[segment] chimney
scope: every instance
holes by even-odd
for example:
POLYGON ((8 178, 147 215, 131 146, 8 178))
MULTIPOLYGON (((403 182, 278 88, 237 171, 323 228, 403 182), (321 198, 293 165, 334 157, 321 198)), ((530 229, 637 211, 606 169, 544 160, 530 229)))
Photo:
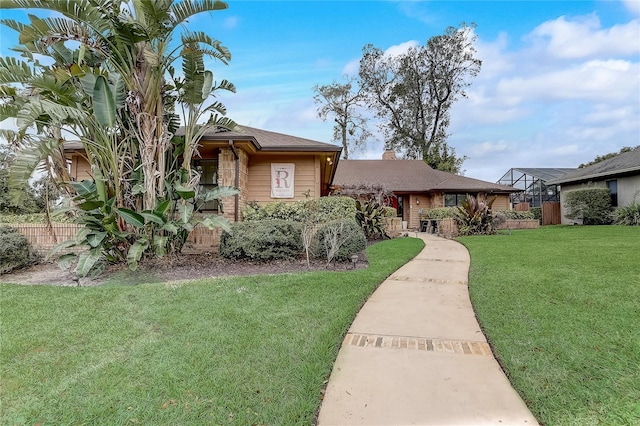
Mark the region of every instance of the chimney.
POLYGON ((386 149, 382 156, 382 159, 385 160, 396 160, 396 156, 394 151, 390 149, 386 149))

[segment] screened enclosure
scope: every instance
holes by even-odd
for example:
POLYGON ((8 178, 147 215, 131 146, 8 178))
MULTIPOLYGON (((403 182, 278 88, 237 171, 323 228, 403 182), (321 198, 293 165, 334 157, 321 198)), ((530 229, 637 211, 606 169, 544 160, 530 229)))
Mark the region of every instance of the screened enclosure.
POLYGON ((498 184, 509 185, 521 190, 521 192, 511 193, 511 202, 514 206, 520 203, 526 202, 532 207, 540 207, 546 202, 560 202, 559 186, 555 185, 546 185, 546 182, 562 177, 567 173, 576 170, 573 168, 512 168, 499 179, 498 184))

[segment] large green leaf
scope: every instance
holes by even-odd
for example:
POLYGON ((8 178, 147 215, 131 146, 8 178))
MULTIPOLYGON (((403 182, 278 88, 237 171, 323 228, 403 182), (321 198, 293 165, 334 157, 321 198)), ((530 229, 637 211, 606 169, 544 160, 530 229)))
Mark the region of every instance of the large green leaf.
POLYGON ((152 247, 155 254, 159 257, 163 257, 166 253, 166 247, 168 242, 168 238, 165 236, 155 236, 153 239, 152 247))
POLYGON ((114 95, 107 80, 104 76, 101 75, 96 77, 96 80, 93 92, 93 104, 94 114, 101 125, 111 127, 115 126, 116 118, 116 104, 114 95))
POLYGON ((56 262, 59 268, 65 270, 69 269, 74 263, 77 259, 77 254, 73 253, 69 253, 61 255, 56 262))
POLYGON ((77 245, 75 240, 73 239, 69 239, 57 244, 50 250, 45 258, 47 260, 51 259, 52 258, 59 252, 68 248, 69 248, 73 247, 77 245))
POLYGON ((78 255, 78 262, 76 267, 75 272, 78 277, 85 277, 92 269, 101 258, 101 252, 99 248, 93 248, 87 252, 83 252, 78 255))
POLYGON ((159 202, 154 210, 154 213, 164 217, 169 209, 170 209, 172 202, 173 201, 168 199, 159 202))
POLYGON ((195 197, 195 191, 194 189, 177 184, 174 188, 176 193, 184 200, 188 200, 195 197))
POLYGON ((88 180, 84 180, 80 182, 73 181, 69 182, 79 197, 88 198, 86 195, 95 194, 96 189, 95 182, 88 180))
POLYGON ((139 228, 143 227, 145 222, 144 217, 138 213, 132 210, 124 208, 115 209, 118 216, 122 218, 124 221, 133 226, 139 228))
POLYGON ((178 211, 180 219, 183 225, 184 224, 189 223, 190 220, 193 214, 194 208, 193 204, 189 203, 179 203, 178 206, 178 211))
POLYGON ((107 201, 107 197, 106 180, 101 171, 99 167, 92 165, 91 168, 95 183, 96 187, 96 191, 98 196, 98 199, 104 203, 108 202, 107 201))
POLYGON ((200 201, 205 202, 214 201, 212 200, 220 199, 224 197, 233 196, 241 192, 236 188, 232 187, 228 187, 218 187, 208 190, 202 192, 198 197, 200 201))
POLYGON ((77 205, 77 207, 84 211, 90 211, 104 206, 104 204, 102 201, 94 200, 90 200, 84 202, 77 205))
POLYGON ((149 245, 148 241, 146 237, 145 237, 136 241, 129 249, 127 256, 127 262, 131 270, 136 270, 138 266, 138 263, 142 256, 144 252, 148 247, 149 245))
POLYGON ((211 71, 207 70, 204 73, 203 79, 202 94, 202 99, 206 100, 211 93, 213 82, 213 74, 211 71))
POLYGON ((171 233, 175 235, 179 231, 179 227, 173 222, 168 222, 161 227, 161 229, 171 233))
POLYGON ((79 229, 74 237, 75 238, 75 242, 77 245, 81 245, 86 244, 86 239, 88 235, 92 232, 92 230, 86 227, 84 227, 79 229))
POLYGON ((230 233, 231 229, 229 220, 224 217, 220 215, 211 215, 204 218, 200 223, 210 229, 222 228, 222 229, 230 233))
POLYGON ((86 238, 87 241, 91 247, 96 247, 100 246, 102 242, 103 242, 107 235, 107 232, 93 232, 95 233, 88 234, 86 238))
POLYGON ((148 222, 146 223, 152 222, 160 225, 164 225, 166 221, 163 217, 154 212, 148 211, 148 210, 140 213, 140 215, 148 222))

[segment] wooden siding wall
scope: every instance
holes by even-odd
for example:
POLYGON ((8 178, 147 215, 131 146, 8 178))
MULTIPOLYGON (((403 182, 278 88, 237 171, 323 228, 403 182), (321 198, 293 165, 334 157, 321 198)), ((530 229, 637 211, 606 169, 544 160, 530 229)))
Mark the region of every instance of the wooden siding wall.
POLYGON ((305 193, 309 192, 310 198, 316 198, 320 197, 320 158, 312 155, 306 156, 297 155, 295 156, 281 155, 257 156, 258 155, 249 157, 248 174, 248 201, 256 201, 261 204, 264 204, 278 201, 291 202, 306 199, 305 193), (294 198, 271 198, 271 163, 295 163, 294 198))
POLYGON ((511 210, 510 209, 510 199, 508 194, 499 194, 494 202, 492 206, 492 210, 497 211, 511 210))
POLYGON ((88 161, 84 157, 77 154, 73 154, 70 158, 71 162, 71 178, 76 181, 89 180, 93 179, 90 172, 91 171, 91 167, 88 161))

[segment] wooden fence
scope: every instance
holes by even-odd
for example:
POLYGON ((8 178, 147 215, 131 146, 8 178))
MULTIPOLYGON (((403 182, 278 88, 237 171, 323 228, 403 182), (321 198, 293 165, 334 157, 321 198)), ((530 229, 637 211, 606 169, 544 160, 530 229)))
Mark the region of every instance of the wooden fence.
POLYGON ((561 224, 561 210, 559 202, 544 202, 542 206, 542 226, 550 225, 554 225, 561 224))
MULTIPOLYGON (((50 229, 46 225, 40 224, 8 224, 8 226, 16 229, 25 236, 31 244, 35 251, 41 254, 45 254, 57 244, 64 241, 74 238, 81 226, 76 224, 53 224, 50 229)), ((189 253, 213 252, 217 254, 220 241, 221 229, 210 230, 204 227, 196 227, 189 237, 182 252, 189 253)))

